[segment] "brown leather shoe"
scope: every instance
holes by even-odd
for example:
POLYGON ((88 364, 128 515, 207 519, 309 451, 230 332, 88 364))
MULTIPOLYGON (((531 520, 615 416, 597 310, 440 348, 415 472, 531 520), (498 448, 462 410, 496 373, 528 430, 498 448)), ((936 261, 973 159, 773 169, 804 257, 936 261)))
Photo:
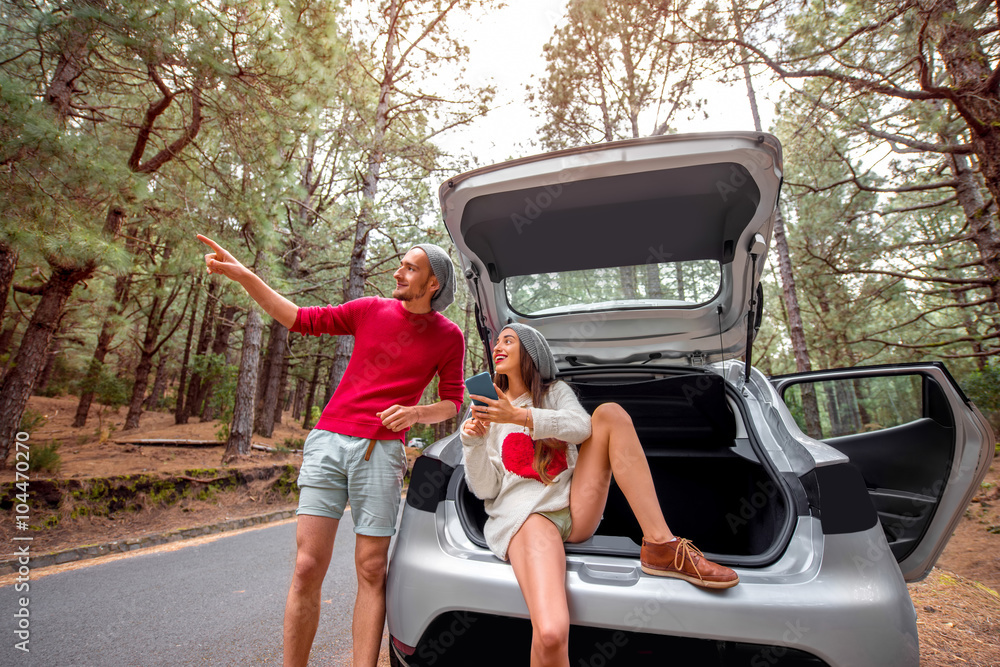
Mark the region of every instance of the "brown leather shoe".
POLYGON ((739 583, 739 576, 731 569, 708 560, 688 539, 680 538, 666 543, 651 543, 643 539, 640 558, 641 568, 645 573, 652 575, 679 578, 701 587, 720 589, 732 587, 739 583))

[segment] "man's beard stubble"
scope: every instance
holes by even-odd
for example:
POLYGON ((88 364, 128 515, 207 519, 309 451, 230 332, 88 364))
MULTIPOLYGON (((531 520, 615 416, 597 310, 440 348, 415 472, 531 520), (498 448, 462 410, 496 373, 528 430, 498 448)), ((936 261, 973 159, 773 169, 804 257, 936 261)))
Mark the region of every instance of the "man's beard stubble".
POLYGON ((407 302, 419 299, 423 297, 427 293, 428 289, 427 284, 429 281, 428 279, 417 294, 410 293, 410 289, 412 289, 412 285, 408 286, 407 291, 399 295, 398 296, 395 289, 393 293, 393 298, 402 301, 407 302))

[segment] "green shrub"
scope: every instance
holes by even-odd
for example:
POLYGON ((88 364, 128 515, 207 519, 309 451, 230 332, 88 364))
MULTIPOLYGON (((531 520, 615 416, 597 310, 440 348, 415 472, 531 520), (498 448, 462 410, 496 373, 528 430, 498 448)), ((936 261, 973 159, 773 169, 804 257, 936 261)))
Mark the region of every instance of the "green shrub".
POLYGON ((93 392, 98 403, 114 408, 122 407, 129 402, 132 390, 132 384, 128 379, 121 377, 110 366, 97 362, 91 361, 91 366, 87 373, 77 386, 77 391, 81 393, 89 391, 93 392))
POLYGON ((214 484, 210 484, 198 492, 196 496, 197 500, 204 501, 209 501, 213 499, 218 491, 218 487, 214 484))
POLYGON ((302 438, 288 437, 283 440, 281 446, 278 448, 283 448, 289 450, 301 450, 304 446, 304 439, 302 438))
POLYGON ((971 373, 963 384, 963 389, 970 399, 984 412, 995 412, 1000 410, 1000 367, 990 363, 984 370, 971 373))
MULTIPOLYGON (((966 394, 983 413, 1000 436, 1000 367, 991 363, 985 369, 969 374, 962 383, 962 388, 966 394)), ((997 449, 1000 454, 1000 444, 997 449)))
POLYGON ((53 440, 46 445, 39 447, 35 446, 31 448, 29 463, 29 470, 36 472, 41 472, 46 471, 54 474, 61 468, 61 457, 58 452, 61 443, 53 440))
POLYGON ((209 402, 220 423, 216 431, 217 440, 228 441, 236 394, 236 383, 238 375, 238 366, 226 364, 224 354, 207 354, 197 355, 193 358, 191 365, 192 372, 200 374, 202 381, 211 385, 212 391, 209 402))
POLYGON ((310 424, 316 424, 319 420, 322 414, 322 409, 318 406, 312 406, 310 413, 310 424))
POLYGON ((63 396, 70 392, 74 383, 73 378, 78 374, 78 370, 73 368, 68 361, 66 355, 60 354, 55 357, 49 380, 45 386, 38 394, 47 397, 56 397, 63 396))
POLYGON ((47 421, 47 417, 38 411, 29 408, 23 413, 18 430, 18 431, 32 434, 34 430, 43 426, 47 421))

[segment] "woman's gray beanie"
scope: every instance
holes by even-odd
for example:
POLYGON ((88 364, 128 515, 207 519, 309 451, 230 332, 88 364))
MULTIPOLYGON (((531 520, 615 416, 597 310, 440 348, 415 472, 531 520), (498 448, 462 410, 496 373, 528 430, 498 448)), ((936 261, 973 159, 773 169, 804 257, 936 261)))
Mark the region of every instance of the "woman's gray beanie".
POLYGON ((549 346, 543 335, 532 327, 518 323, 506 324, 504 329, 512 329, 517 335, 522 345, 534 363, 543 380, 553 380, 556 372, 556 363, 549 346))
POLYGON ((428 257, 432 272, 439 282, 439 287, 430 303, 433 310, 440 312, 444 310, 454 301, 455 289, 455 276, 454 269, 451 259, 445 250, 434 244, 425 243, 413 246, 422 249, 428 257))

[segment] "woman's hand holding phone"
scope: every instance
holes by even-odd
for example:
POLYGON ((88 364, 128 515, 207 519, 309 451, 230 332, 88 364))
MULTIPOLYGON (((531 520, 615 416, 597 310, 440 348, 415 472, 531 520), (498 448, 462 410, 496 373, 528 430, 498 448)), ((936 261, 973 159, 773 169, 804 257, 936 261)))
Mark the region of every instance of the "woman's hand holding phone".
POLYGON ((513 423, 520 424, 524 422, 524 409, 513 406, 504 392, 494 384, 498 397, 496 400, 481 396, 471 396, 475 399, 487 404, 482 406, 473 404, 471 408, 474 417, 485 424, 494 423, 513 423))
POLYGON ((486 435, 488 429, 488 425, 481 422, 475 418, 471 418, 464 422, 462 430, 466 435, 482 437, 486 435))

